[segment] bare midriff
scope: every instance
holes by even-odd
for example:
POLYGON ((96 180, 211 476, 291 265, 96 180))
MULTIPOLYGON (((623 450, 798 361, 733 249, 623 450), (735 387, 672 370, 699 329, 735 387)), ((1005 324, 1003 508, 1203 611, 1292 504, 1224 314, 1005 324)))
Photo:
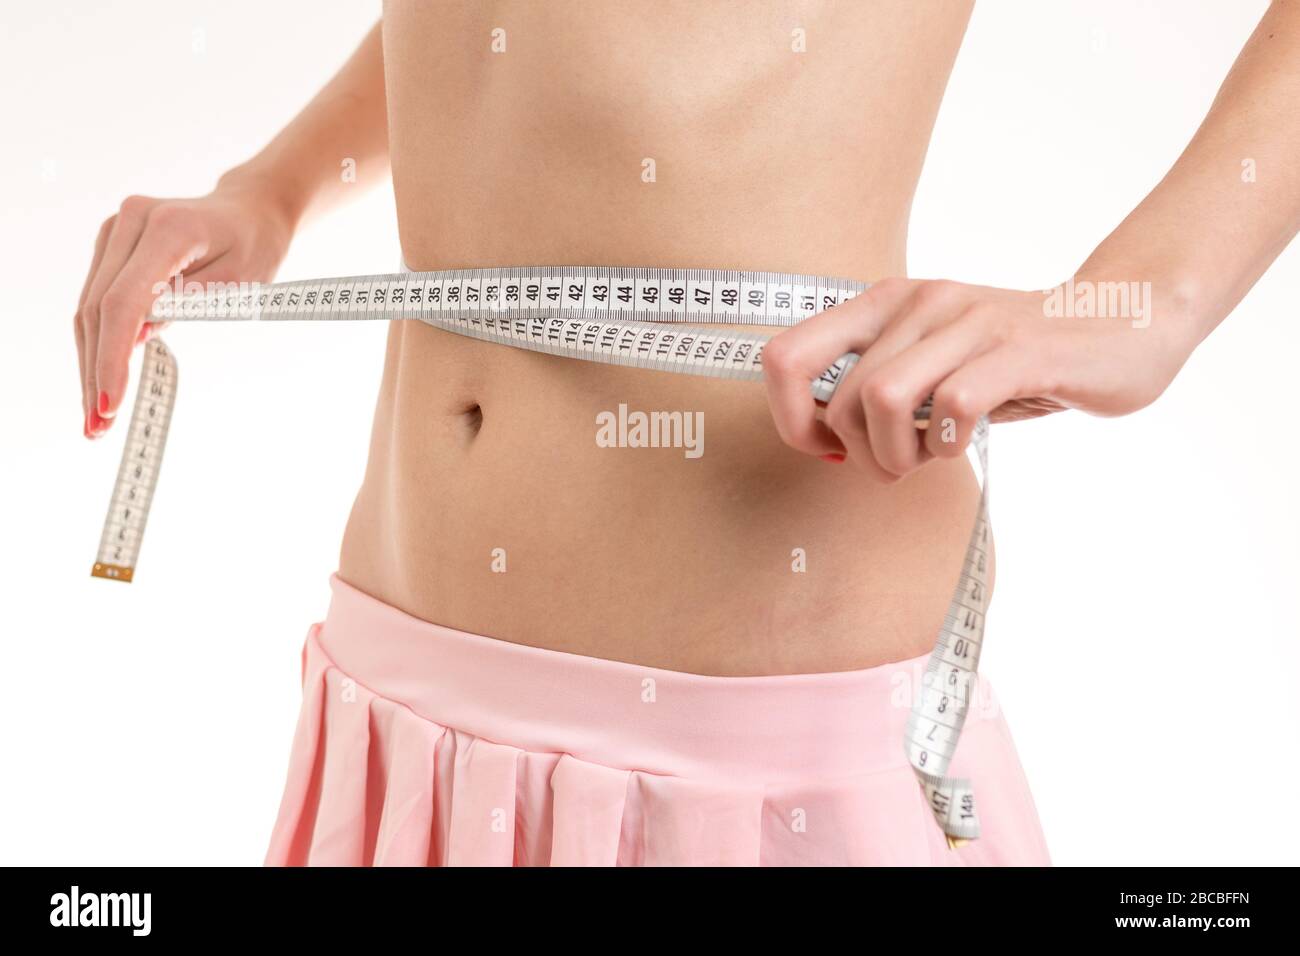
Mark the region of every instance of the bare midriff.
MULTIPOLYGON (((392 323, 367 468, 342 544, 338 573, 346 582, 419 618, 500 640, 714 676, 850 670, 922 655, 932 649, 958 574, 979 494, 965 459, 935 461, 893 485, 876 484, 848 465, 822 462, 780 443, 761 386, 584 363, 471 340, 414 322, 392 323), (703 454, 679 447, 601 447, 597 415, 630 411, 703 413, 703 454)), ((410 3, 389 1, 383 27, 391 157, 403 255, 413 270, 555 264, 762 270, 871 279, 906 274, 907 219, 938 106, 971 10, 966 0, 815 3, 703 2, 410 3)))

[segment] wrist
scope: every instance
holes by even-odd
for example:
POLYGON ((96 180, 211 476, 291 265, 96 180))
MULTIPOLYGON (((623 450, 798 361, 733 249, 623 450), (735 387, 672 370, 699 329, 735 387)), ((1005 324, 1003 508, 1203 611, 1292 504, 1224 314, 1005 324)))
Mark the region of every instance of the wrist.
POLYGON ((1090 303, 1094 316, 1122 321, 1143 338, 1155 350, 1165 355, 1180 366, 1214 326, 1212 303, 1205 285, 1197 277, 1172 273, 1163 274, 1148 268, 1123 267, 1110 263, 1095 263, 1089 260, 1065 284, 1067 297, 1072 291, 1077 302, 1090 303))
POLYGON ((213 191, 214 195, 237 197, 241 201, 256 208, 258 215, 272 218, 287 236, 293 236, 306 211, 308 200, 290 178, 278 173, 267 165, 255 159, 229 170, 220 177, 213 191))

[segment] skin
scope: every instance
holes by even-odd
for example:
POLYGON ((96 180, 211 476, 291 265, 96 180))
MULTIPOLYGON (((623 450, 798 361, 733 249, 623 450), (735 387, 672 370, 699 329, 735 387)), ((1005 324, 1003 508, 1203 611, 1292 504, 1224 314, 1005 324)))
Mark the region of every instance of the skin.
POLYGON ((867 294, 777 336, 764 351, 765 386, 718 382, 595 365, 488 345, 407 321, 391 325, 367 468, 340 551, 339 576, 380 599, 427 620, 520 643, 706 674, 767 674, 851 669, 920 655, 932 648, 962 557, 979 489, 962 454, 979 414, 1002 422, 1070 408, 1119 416, 1149 405, 1300 229, 1300 179, 1293 161, 1300 143, 1300 8, 1275 1, 1242 52, 1199 132, 1162 182, 1071 276, 1072 282, 1150 282, 1149 324, 1128 316, 1048 317, 1044 294, 906 278, 906 222, 934 120, 971 5, 903 0, 867 4, 609 3, 565 5, 478 2, 386 3, 383 21, 321 93, 261 154, 225 175, 210 196, 180 201, 130 197, 101 230, 75 322, 88 437, 108 430, 126 396, 128 356, 143 334, 154 283, 182 271, 187 281, 270 280, 296 231, 351 194, 392 177, 404 258, 413 269, 554 263, 754 269, 878 279, 867 294), (619 407, 703 412, 707 451, 692 461, 678 449, 608 449, 595 445, 596 414, 619 407), (864 356, 827 408, 812 401, 807 383, 847 350, 864 356), (932 393, 934 427, 918 432, 911 411, 932 393), (359 183, 340 183, 340 158, 356 159, 359 183), (1260 175, 1247 186, 1240 176, 1242 158, 1253 157, 1260 175), (790 49, 793 29, 806 29, 807 53, 790 49), (492 571, 495 548, 507 554, 507 573, 492 571), (505 29, 506 51, 490 50, 495 28, 505 29), (791 571, 794 548, 806 554, 806 571, 791 571), (655 159, 655 181, 643 181, 643 159, 655 159))

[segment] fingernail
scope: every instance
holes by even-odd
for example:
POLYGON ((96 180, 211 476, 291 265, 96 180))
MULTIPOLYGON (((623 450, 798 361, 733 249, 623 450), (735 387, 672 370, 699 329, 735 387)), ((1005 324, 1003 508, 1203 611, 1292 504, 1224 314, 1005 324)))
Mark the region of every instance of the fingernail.
POLYGON ((829 453, 820 456, 821 460, 833 463, 842 463, 845 459, 845 455, 840 453, 829 453))
POLYGON ((98 414, 105 418, 110 418, 113 414, 109 409, 109 399, 106 391, 100 391, 98 397, 98 414))
POLYGON ((109 423, 103 419, 93 410, 89 413, 89 425, 90 437, 98 439, 109 423))

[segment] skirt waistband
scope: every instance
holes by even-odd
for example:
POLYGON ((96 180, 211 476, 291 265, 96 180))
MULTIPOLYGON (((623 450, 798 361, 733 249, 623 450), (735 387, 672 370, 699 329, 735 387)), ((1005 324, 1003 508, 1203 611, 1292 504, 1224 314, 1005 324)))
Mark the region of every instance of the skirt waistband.
MULTIPOLYGON (((768 784, 854 776, 906 767, 903 738, 913 691, 919 691, 928 655, 854 671, 755 677, 705 676, 537 648, 455 630, 414 617, 363 592, 333 574, 328 616, 308 634, 335 667, 375 694, 400 703, 429 721, 529 751, 566 753, 607 767, 688 777, 768 784)), ((983 721, 977 707, 969 717, 967 734, 983 721)))

